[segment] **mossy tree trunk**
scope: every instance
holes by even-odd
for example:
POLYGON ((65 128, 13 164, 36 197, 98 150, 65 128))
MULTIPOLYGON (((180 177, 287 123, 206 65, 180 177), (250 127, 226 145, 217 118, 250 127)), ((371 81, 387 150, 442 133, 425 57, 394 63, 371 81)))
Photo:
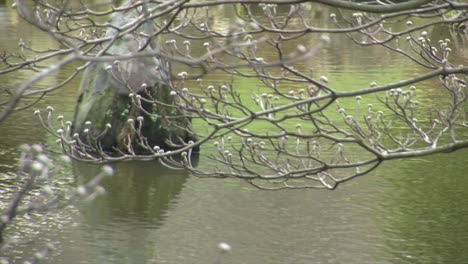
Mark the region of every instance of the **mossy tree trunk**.
MULTIPOLYGON (((171 94, 171 84, 169 64, 156 57, 135 57, 130 59, 101 63, 95 63, 90 66, 85 73, 81 85, 80 94, 76 106, 73 127, 74 133, 78 133, 81 140, 88 144, 96 144, 105 151, 110 152, 118 150, 126 152, 129 145, 137 152, 143 152, 145 148, 141 148, 142 138, 151 146, 158 146, 165 149, 170 149, 171 145, 166 142, 182 143, 191 139, 190 126, 190 119, 174 106, 175 98, 171 94), (140 107, 131 102, 140 95, 142 99, 153 100, 163 103, 159 104, 143 101, 140 107), (128 119, 133 120, 133 130, 128 119)), ((150 36, 152 32, 152 26, 149 22, 114 42, 112 46, 106 51, 106 55, 131 55, 138 51, 141 47, 146 46, 145 50, 154 51, 158 49, 158 44, 152 40, 151 45, 146 45, 148 40, 138 32, 143 32, 150 36)), ((142 14, 133 9, 125 12, 114 14, 110 23, 119 28, 142 14)), ((118 32, 113 28, 106 32, 106 36, 115 36, 118 32)))

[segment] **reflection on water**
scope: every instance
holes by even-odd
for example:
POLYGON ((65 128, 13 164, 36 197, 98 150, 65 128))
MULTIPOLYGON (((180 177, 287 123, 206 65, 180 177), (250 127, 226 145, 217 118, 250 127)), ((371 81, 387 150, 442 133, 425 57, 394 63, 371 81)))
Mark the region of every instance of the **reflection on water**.
MULTIPOLYGON (((69 259, 77 259, 77 264, 83 261, 91 263, 145 263, 148 256, 146 254, 151 253, 156 247, 155 241, 150 237, 165 220, 166 211, 172 206, 180 193, 187 176, 186 171, 175 171, 167 169, 156 162, 131 162, 116 164, 114 167, 116 175, 106 180, 103 184, 107 191, 106 195, 99 198, 91 204, 81 208, 81 225, 73 236, 78 236, 80 246, 65 247, 62 256, 64 262, 71 263, 69 259), (84 253, 86 257, 81 256, 84 253)), ((99 167, 86 164, 76 164, 75 173, 78 182, 84 181, 99 171, 99 167)))
MULTIPOLYGON (((232 245, 233 251, 222 258, 222 263, 456 263, 463 263, 468 257, 466 246, 468 242, 468 179, 466 175, 468 150, 428 158, 386 163, 374 173, 350 182, 333 191, 291 191, 271 192, 259 191, 239 181, 198 179, 188 176, 186 172, 169 170, 153 162, 132 162, 113 164, 117 174, 103 183, 107 190, 106 194, 89 204, 81 204, 56 213, 22 219, 9 232, 17 235, 21 242, 7 254, 17 262, 30 258, 35 249, 41 249, 46 242, 53 242, 57 249, 46 263, 212 263, 220 256, 215 247, 222 240, 232 245)), ((343 36, 333 35, 330 47, 322 50, 317 58, 297 65, 298 69, 312 69, 314 76, 327 75, 332 87, 343 90, 368 86, 369 82, 385 83, 417 74, 422 69, 409 67, 407 60, 379 48, 361 49, 354 46, 343 36)), ((4 173, 14 170, 17 145, 27 142, 44 142, 50 145, 52 140, 39 126, 30 110, 17 113, 0 125, 0 206, 11 190, 11 181, 7 181, 4 173)), ((19 38, 29 37, 36 45, 48 45, 47 39, 17 19, 10 9, 0 8, 0 50, 13 50, 19 38)), ((73 188, 96 174, 99 169, 94 165, 75 163, 73 168, 58 176, 62 189, 73 188)), ((52 105, 68 118, 73 112, 77 83, 61 92, 48 97, 37 106, 52 105)), ((13 88, 29 77, 29 73, 21 72, 16 75, 0 76, 2 85, 13 88)), ((437 91, 428 82, 422 100, 431 105, 437 103, 437 91)), ((254 80, 236 80, 242 92, 250 92, 258 83, 254 80)), ((430 34, 432 39, 454 37, 453 32, 436 28, 430 34)), ((64 69, 41 85, 52 85, 64 78, 70 69, 64 69)), ((319 23, 325 23, 328 17, 327 10, 312 10, 319 23)), ((460 63, 466 61, 466 49, 455 50, 460 63)), ((454 44, 462 48, 467 39, 453 39, 454 44)), ((262 56, 267 60, 273 55, 272 50, 264 50, 262 56)), ((226 78, 219 74, 210 76, 212 81, 226 78)), ((230 16, 220 8, 217 18, 230 16)), ((224 26, 227 20, 220 20, 213 24, 224 26)), ((202 166, 211 166, 210 162, 203 160, 202 166)), ((308 39, 311 47, 317 39, 308 39)), ((295 48, 296 43, 292 42, 290 48, 295 48)))

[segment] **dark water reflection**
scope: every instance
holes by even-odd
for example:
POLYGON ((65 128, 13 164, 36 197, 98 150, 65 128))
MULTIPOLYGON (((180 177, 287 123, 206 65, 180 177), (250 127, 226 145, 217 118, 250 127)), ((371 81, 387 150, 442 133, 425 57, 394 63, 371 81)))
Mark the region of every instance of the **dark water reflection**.
MULTIPOLYGON (((465 263, 468 258, 468 165, 466 161, 468 154, 467 150, 450 154, 410 160, 387 162, 375 172, 350 182, 333 191, 292 191, 270 192, 257 190, 240 181, 200 179, 188 176, 186 172, 169 170, 154 162, 132 162, 113 164, 117 174, 103 183, 108 193, 89 204, 81 204, 56 213, 19 220, 17 226, 8 232, 17 235, 21 242, 7 253, 16 263, 29 258, 47 242, 53 242, 57 249, 45 263, 212 263, 220 257, 215 246, 221 241, 228 242, 234 248, 231 253, 222 257, 222 263, 434 263, 465 263)), ((412 76, 423 70, 410 67, 405 59, 376 48, 358 49, 343 37, 333 35, 331 46, 321 52, 320 57, 297 66, 298 69, 311 68, 317 76, 324 74, 331 80, 331 86, 342 90, 368 86, 369 82, 386 83, 412 76)), ((54 140, 41 129, 30 110, 17 113, 0 125, 0 206, 11 191, 11 181, 6 180, 6 172, 13 171, 18 153, 17 146, 26 142, 41 142, 53 146, 54 140)), ((9 8, 0 9, 0 50, 13 50, 17 42, 8 40, 28 37, 41 47, 51 45, 45 37, 18 20, 9 8)), ((99 166, 77 163, 70 169, 59 175, 56 185, 64 189, 75 187, 99 171, 99 166)), ((47 98, 38 107, 52 105, 69 119, 74 107, 77 83, 47 98)), ((30 74, 21 72, 16 75, 0 76, 2 85, 13 87, 23 82, 30 74)), ((419 100, 436 105, 439 92, 429 84, 424 85, 425 93, 419 100)), ((455 50, 458 63, 466 62, 466 38, 452 40, 460 48, 455 50)), ((454 37, 453 32, 437 28, 430 32, 432 39, 454 37)), ((56 84, 66 76, 68 69, 39 84, 45 86, 56 84)), ((237 80, 248 93, 256 80, 237 80)), ((323 24, 328 15, 326 10, 317 10, 316 18, 323 24)), ((223 16, 213 16, 214 24, 221 27, 228 22, 223 16)), ((273 55, 266 49, 262 55, 267 59, 273 55)), ((209 162, 202 159, 200 166, 212 166, 209 162)), ((218 80, 224 76, 214 75, 213 80, 218 80)))
MULTIPOLYGON (((157 246, 151 236, 154 231, 165 222, 166 212, 175 202, 182 189, 187 177, 187 172, 170 170, 155 162, 131 162, 116 164, 114 167, 116 175, 102 183, 107 191, 105 195, 95 200, 89 205, 80 208, 81 213, 80 226, 72 236, 78 236, 78 246, 65 247, 61 257, 65 263, 145 263, 147 259, 147 253, 151 251, 157 246)), ((83 182, 99 172, 99 167, 86 164, 75 164, 74 169, 77 182, 83 182)))

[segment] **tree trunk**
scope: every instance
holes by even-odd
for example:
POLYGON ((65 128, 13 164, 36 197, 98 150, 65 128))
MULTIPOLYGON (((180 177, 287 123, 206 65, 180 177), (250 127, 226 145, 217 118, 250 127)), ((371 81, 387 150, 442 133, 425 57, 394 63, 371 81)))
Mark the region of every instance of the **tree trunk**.
MULTIPOLYGON (((146 152, 140 145, 146 141, 151 147, 158 146, 164 149, 175 148, 170 142, 180 144, 192 139, 190 131, 191 123, 189 117, 175 107, 175 97, 171 95, 171 89, 170 68, 168 63, 159 58, 146 56, 110 62, 94 63, 85 72, 81 85, 80 93, 76 107, 73 125, 74 133, 78 133, 81 140, 90 145, 98 146, 107 152, 120 151, 128 152, 130 147, 138 153, 146 152), (139 96, 144 99, 153 100, 162 103, 143 102, 138 106, 132 101, 139 96)), ((149 40, 138 33, 144 32, 146 36, 151 36, 153 29, 150 21, 115 41, 105 54, 114 56, 129 55, 139 51, 140 47, 146 46, 145 51, 155 51, 159 49, 158 44, 152 39, 150 45, 146 45, 149 40)), ((122 26, 142 15, 138 10, 132 9, 128 11, 114 14, 110 23, 117 27, 122 26)), ((113 28, 106 32, 106 36, 115 36, 119 32, 113 28)))

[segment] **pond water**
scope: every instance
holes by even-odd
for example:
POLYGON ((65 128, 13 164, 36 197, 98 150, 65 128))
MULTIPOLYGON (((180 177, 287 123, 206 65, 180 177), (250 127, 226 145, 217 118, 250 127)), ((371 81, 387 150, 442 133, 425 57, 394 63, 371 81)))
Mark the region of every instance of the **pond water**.
MULTIPOLYGON (((107 193, 90 203, 76 205, 44 215, 34 215, 19 219, 6 233, 18 239, 17 244, 5 253, 15 264, 28 259, 48 242, 54 244, 55 249, 44 263, 267 263, 275 264, 292 263, 465 263, 468 258, 468 177, 467 149, 454 153, 385 163, 372 173, 342 185, 334 191, 307 190, 261 191, 241 181, 190 177, 187 172, 166 169, 155 162, 129 162, 114 164, 116 175, 104 181, 107 193), (232 252, 220 255, 216 245, 221 242, 228 242, 232 247, 232 252)), ((366 87, 372 81, 384 83, 415 75, 420 71, 403 58, 377 48, 360 49, 343 37, 332 35, 332 43, 315 59, 297 67, 312 67, 317 75, 328 75, 333 87, 344 89, 366 87)), ((16 170, 19 144, 35 142, 53 146, 54 139, 43 130, 30 109, 16 113, 0 125, 0 207, 13 189, 6 173, 16 170)), ((30 41, 37 47, 49 47, 54 44, 43 34, 21 21, 10 7, 11 3, 0 1, 0 50, 14 50, 19 40, 30 41)), ((65 189, 74 187, 98 173, 99 166, 74 162, 57 175, 55 186, 65 189)), ((52 105, 69 120, 72 116, 78 85, 77 81, 65 89, 46 97, 35 108, 52 105)), ((20 72, 0 77, 0 83, 5 87, 14 88, 29 78, 31 73, 20 72)), ((451 31, 435 29, 431 33, 433 39, 451 37, 461 48, 465 39, 453 38, 451 31)), ((45 87, 55 84, 66 77, 67 68, 39 84, 45 87)), ((425 100, 435 103, 437 93, 429 81, 425 100)), ((465 62, 468 56, 462 48, 456 55, 460 63, 465 62)), ((317 19, 326 20, 328 13, 317 14, 317 19)), ((243 81, 248 87, 255 81, 243 81)), ((220 26, 227 21, 220 19, 220 26)))

